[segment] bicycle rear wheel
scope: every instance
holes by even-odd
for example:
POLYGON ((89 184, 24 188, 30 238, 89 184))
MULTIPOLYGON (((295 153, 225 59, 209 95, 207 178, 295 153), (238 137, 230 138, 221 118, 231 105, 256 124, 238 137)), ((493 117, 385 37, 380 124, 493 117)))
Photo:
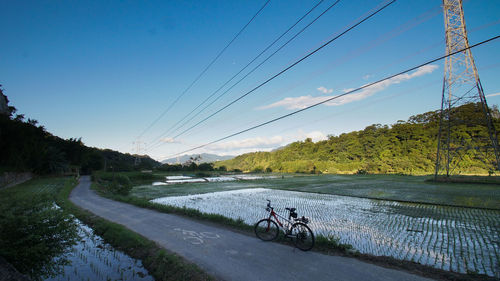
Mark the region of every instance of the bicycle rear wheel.
POLYGON ((314 235, 310 228, 307 225, 303 223, 296 223, 292 226, 291 233, 296 247, 303 251, 307 251, 313 248, 315 241, 314 235))
POLYGON ((270 241, 276 239, 279 233, 279 229, 276 223, 273 221, 269 219, 262 219, 255 224, 254 231, 257 237, 262 240, 265 241, 270 241))

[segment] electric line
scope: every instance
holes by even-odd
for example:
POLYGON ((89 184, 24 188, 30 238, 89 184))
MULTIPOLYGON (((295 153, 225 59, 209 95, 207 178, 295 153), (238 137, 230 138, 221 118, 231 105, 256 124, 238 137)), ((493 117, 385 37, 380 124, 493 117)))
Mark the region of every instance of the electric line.
MULTIPOLYGON (((244 76, 225 91, 217 97, 207 105, 194 116, 190 118, 187 122, 183 123, 181 127, 185 125, 190 121, 200 114, 217 101, 241 82, 245 79, 256 70, 287 45, 292 41, 299 35, 314 23, 339 2, 341 0, 337 0, 318 16, 312 21, 302 29, 286 42, 271 54, 264 60, 256 66, 244 76)), ((174 139, 185 133, 183 132, 175 136, 174 139)), ((214 115, 218 113, 217 111, 214 115)), ((211 116, 207 117, 210 118, 211 116)))
POLYGON ((317 106, 331 101, 339 98, 356 92, 374 85, 391 79, 398 76, 417 69, 426 65, 442 60, 446 58, 492 41, 500 38, 500 35, 497 35, 488 39, 467 47, 431 60, 421 64, 395 74, 386 77, 377 81, 370 83, 347 92, 327 99, 325 100, 306 107, 281 116, 262 123, 240 131, 218 139, 213 141, 170 156, 169 158, 195 150, 221 141, 241 134, 275 122, 280 120, 294 115, 317 106))
POLYGON ((303 61, 317 52, 339 38, 347 33, 362 23, 381 11, 396 1, 397 0, 393 0, 379 9, 369 15, 360 21, 350 27, 341 33, 325 43, 308 54, 290 65, 283 70, 273 76, 246 93, 231 102, 215 112, 179 134, 174 137, 174 139, 202 123, 235 103, 253 92, 287 71, 303 61))
POLYGON ((191 83, 170 105, 166 110, 162 112, 158 118, 156 119, 145 129, 142 132, 139 136, 139 138, 141 137, 152 127, 179 101, 181 97, 189 91, 192 87, 208 70, 226 50, 237 38, 257 16, 267 5, 271 0, 267 0, 261 8, 257 12, 240 30, 232 39, 216 56, 203 70, 191 83))
POLYGON ((192 120, 228 92, 261 66, 278 52, 282 49, 315 22, 329 10, 341 0, 338 0, 330 6, 323 12, 312 21, 285 43, 240 79, 211 102, 188 120, 182 124, 180 126, 176 127, 179 123, 183 121, 190 115, 205 103, 217 93, 242 72, 284 36, 299 23, 317 7, 325 0, 321 0, 298 20, 268 46, 237 73, 234 75, 202 102, 195 108, 165 132, 155 139, 154 143, 150 146, 153 146, 159 140, 164 136, 168 134, 174 128, 173 132, 175 132, 184 126, 192 120))
MULTIPOLYGON (((399 35, 437 15, 437 12, 441 12, 442 7, 439 5, 426 11, 422 14, 405 22, 404 24, 400 25, 386 33, 371 41, 356 49, 351 50, 351 52, 332 62, 320 69, 312 72, 300 80, 293 84, 274 91, 272 94, 273 97, 278 97, 286 95, 286 93, 304 83, 305 82, 324 74, 332 68, 337 66, 337 67, 370 50, 399 35)), ((340 84, 346 84, 352 82, 356 82, 357 78, 356 78, 340 84)), ((382 68, 377 68, 371 72, 376 72, 382 68)))
MULTIPOLYGON (((217 93, 231 81, 236 77, 264 53, 278 41, 292 29, 318 6, 325 0, 321 0, 298 20, 283 33, 269 45, 239 71, 215 91, 210 95, 195 108, 187 114, 180 120, 159 137, 160 138, 165 135, 169 133, 171 129, 175 128, 178 124, 186 119, 190 115, 206 102, 217 93)), ((185 125, 184 124, 179 127, 179 128, 185 125)), ((175 132, 178 128, 173 131, 175 132)), ((191 120, 191 119, 187 121, 189 122, 191 120)))
POLYGON ((212 117, 230 106, 258 89, 273 80, 287 71, 297 65, 317 52, 333 42, 353 29, 369 19, 389 6, 397 0, 393 0, 383 6, 356 23, 341 33, 320 46, 300 59, 296 61, 278 73, 269 78, 268 79, 252 89, 231 102, 202 120, 183 131, 174 137, 174 139, 185 133, 190 130, 204 122, 212 117))

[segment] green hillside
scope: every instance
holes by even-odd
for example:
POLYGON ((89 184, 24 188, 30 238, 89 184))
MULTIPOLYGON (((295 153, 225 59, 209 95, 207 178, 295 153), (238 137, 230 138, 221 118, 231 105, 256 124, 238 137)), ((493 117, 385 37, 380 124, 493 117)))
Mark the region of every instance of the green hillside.
MULTIPOLYGON (((229 170, 286 172, 347 174, 358 173, 391 174, 433 174, 437 148, 437 136, 439 124, 439 111, 432 111, 411 117, 406 121, 399 121, 395 124, 389 125, 373 124, 360 131, 356 131, 335 136, 329 136, 328 140, 313 142, 309 139, 292 143, 281 149, 271 152, 259 152, 244 154, 230 160, 215 163, 215 168, 224 166, 229 170)), ((457 171, 462 174, 488 174, 488 170, 482 162, 470 153, 462 159, 457 171)), ((483 114, 479 104, 468 104, 456 109, 455 115, 462 120, 470 120, 480 118, 483 114)), ((464 139, 480 136, 487 136, 487 128, 483 126, 459 126, 453 134, 464 139)), ((494 119, 495 127, 500 128, 499 110, 494 107, 491 111, 494 119)))

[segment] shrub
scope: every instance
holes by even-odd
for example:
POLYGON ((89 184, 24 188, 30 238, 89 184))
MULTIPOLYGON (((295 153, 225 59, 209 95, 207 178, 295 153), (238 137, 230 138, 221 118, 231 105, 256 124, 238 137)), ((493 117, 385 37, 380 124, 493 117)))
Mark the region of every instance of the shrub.
POLYGON ((358 169, 356 173, 358 175, 365 175, 369 173, 364 169, 358 169))
POLYGON ((206 172, 197 172, 196 175, 198 177, 203 177, 201 178, 206 177, 211 177, 211 174, 206 172))
POLYGON ((123 174, 117 174, 112 177, 108 177, 108 175, 104 176, 101 175, 97 177, 95 177, 99 179, 101 186, 105 192, 106 192, 119 195, 128 195, 129 193, 132 189, 132 183, 128 176, 127 176, 123 174))
POLYGON ((0 256, 2 256, 11 263, 21 272, 28 275, 32 278, 37 279, 41 276, 52 276, 58 273, 61 268, 67 261, 64 259, 55 259, 72 246, 75 242, 77 238, 76 224, 70 216, 61 209, 54 207, 52 199, 48 196, 43 195, 29 198, 24 198, 20 200, 0 200, 0 244, 0 256))

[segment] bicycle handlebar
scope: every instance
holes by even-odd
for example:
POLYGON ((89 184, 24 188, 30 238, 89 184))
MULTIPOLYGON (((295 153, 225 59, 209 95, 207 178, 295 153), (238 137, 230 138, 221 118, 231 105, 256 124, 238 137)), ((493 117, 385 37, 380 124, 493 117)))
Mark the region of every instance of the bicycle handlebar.
MULTIPOLYGON (((297 213, 294 211, 297 209, 293 208, 286 208, 289 212, 289 220, 292 216, 293 217, 295 221, 299 221, 305 223, 305 224, 309 223, 309 219, 303 216, 301 218, 297 218, 297 213)), ((271 205, 271 200, 267 199, 265 200, 268 201, 266 210, 270 212, 273 208, 274 209, 271 205)))

